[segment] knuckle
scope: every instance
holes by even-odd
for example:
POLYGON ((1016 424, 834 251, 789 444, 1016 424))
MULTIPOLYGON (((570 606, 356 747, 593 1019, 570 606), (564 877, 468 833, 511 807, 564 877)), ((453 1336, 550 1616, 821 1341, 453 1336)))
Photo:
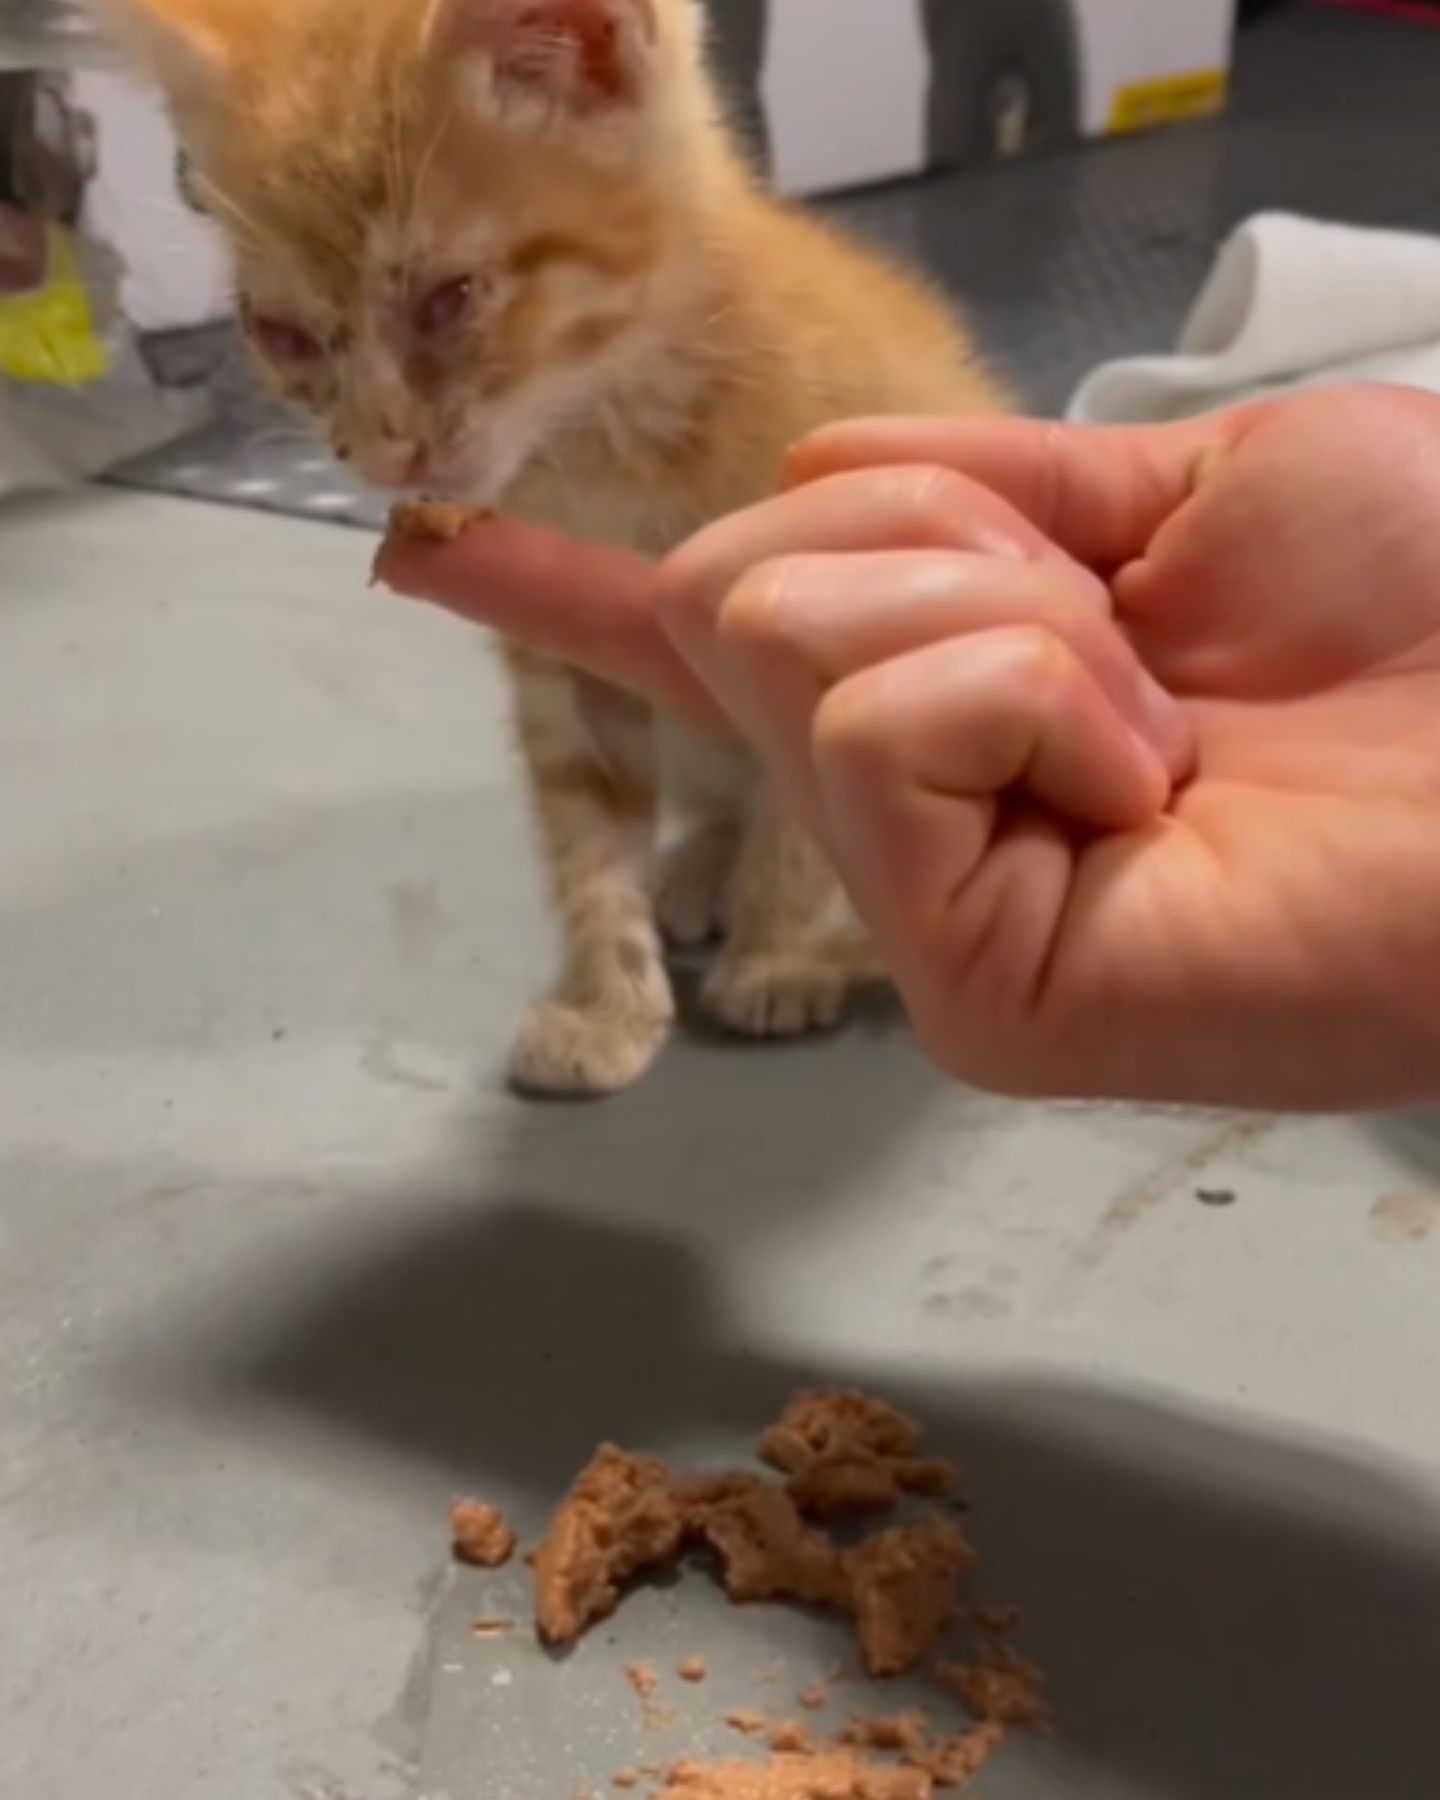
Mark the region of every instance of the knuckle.
POLYGON ((1005 635, 1005 661, 1015 690, 1030 704, 1045 707, 1056 702, 1073 687, 1077 672, 1077 659, 1065 642, 1052 631, 1038 624, 1020 624, 1008 629, 1005 635))
POLYGON ((893 472, 891 501, 900 515, 902 525, 909 531, 941 544, 949 543, 955 535, 958 520, 963 517, 970 490, 965 478, 939 464, 921 464, 893 472))
POLYGON ((853 770, 860 767, 875 775, 894 770, 901 760, 901 741, 891 707, 887 702, 882 670, 844 680, 823 695, 816 708, 811 728, 812 750, 816 758, 853 770))

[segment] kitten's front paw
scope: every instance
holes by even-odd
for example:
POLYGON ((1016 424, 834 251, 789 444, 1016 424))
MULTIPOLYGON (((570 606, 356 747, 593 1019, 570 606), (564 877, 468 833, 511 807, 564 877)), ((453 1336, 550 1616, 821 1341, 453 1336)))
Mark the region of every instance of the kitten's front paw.
POLYGON ((847 970, 834 959, 824 959, 803 951, 776 952, 735 956, 722 952, 712 968, 701 991, 705 1011, 736 1035, 760 1039, 792 1038, 835 1028, 842 1018, 850 982, 847 970))
POLYGON ((625 1090, 648 1071, 664 1044, 669 1032, 669 1018, 626 1011, 582 1007, 556 1000, 537 1005, 522 1021, 509 1061, 509 1081, 520 1093, 540 1097, 580 1099, 605 1097, 625 1090))

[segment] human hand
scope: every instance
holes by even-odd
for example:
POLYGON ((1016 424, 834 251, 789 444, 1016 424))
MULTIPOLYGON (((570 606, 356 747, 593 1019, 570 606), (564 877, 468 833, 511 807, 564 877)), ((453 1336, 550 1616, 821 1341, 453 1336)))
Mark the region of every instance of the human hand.
MULTIPOLYGON (((1311 394, 1162 430, 1084 432, 1037 425, 891 422, 833 429, 800 448, 793 473, 801 482, 905 465, 954 470, 1012 503, 1048 540, 1106 578, 1117 621, 1151 673, 1181 702, 1195 740, 1196 770, 1164 816, 1129 830, 1096 832, 1075 791, 1100 756, 1105 732, 1083 680, 1045 632, 958 631, 920 654, 894 658, 905 628, 896 615, 878 655, 849 647, 883 617, 884 568, 836 570, 805 551, 743 573, 738 521, 689 547, 665 609, 674 637, 755 738, 832 848, 933 1056, 956 1075, 1013 1091, 1286 1107, 1361 1107, 1435 1098, 1440 1068, 1440 401, 1377 389, 1311 394)), ((962 510, 968 490, 935 482, 936 506, 962 510)))
MULTIPOLYGON (((656 591, 637 567, 619 616, 648 643, 647 680, 665 644, 649 622, 656 609, 684 656, 666 675, 740 721, 838 861, 935 1059, 962 1078, 1013 1091, 1304 1107, 1355 1107, 1433 1097, 1440 1079, 1435 966, 1440 922, 1440 403, 1411 394, 1376 391, 1318 393, 1160 431, 1076 432, 1023 423, 893 422, 832 429, 798 450, 791 494, 707 532, 669 565, 656 591), (1183 706, 1182 724, 1138 677, 1126 641, 1183 706), (1160 809, 1193 739, 1197 770, 1163 818, 1160 809), (866 519, 899 527, 867 537, 866 519)), ((542 607, 554 650, 566 631, 559 609, 542 607)))

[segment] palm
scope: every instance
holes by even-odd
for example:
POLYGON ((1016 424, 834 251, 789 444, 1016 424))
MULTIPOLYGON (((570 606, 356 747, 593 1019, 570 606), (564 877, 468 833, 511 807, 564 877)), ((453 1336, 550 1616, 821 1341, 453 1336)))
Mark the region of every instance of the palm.
POLYGON ((1413 922, 1428 920, 1440 891, 1440 836, 1432 809, 1440 795, 1440 728, 1440 468, 1430 452, 1335 463, 1333 443, 1320 444, 1302 416, 1282 412, 1238 447, 1113 583, 1119 615, 1151 670, 1188 705, 1198 741, 1197 773, 1160 827, 1128 838, 1098 840, 1078 857, 1046 1002, 1056 1016, 1104 1021, 1110 1044, 1133 1044, 1129 1086, 1144 1087, 1142 1060, 1154 1055, 1156 1022, 1192 1036, 1200 1091, 1213 1087, 1213 1060, 1229 1034, 1261 1043, 1271 1027, 1270 1091, 1279 1103, 1304 1086, 1285 1057, 1305 1058, 1307 1035, 1319 1029, 1362 1035, 1368 996, 1414 989, 1424 951, 1413 922), (1125 1033, 1127 1017, 1152 1028, 1125 1033))

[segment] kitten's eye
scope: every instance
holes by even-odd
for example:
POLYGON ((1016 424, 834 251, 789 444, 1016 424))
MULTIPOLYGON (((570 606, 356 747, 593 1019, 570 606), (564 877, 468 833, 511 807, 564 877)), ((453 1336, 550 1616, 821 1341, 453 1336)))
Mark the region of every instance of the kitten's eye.
POLYGON ((316 335, 288 321, 262 314, 251 316, 249 323, 254 340, 263 354, 277 364, 297 364, 313 362, 324 356, 324 345, 316 335))
POLYGON ((415 332, 423 339, 431 340, 449 335, 459 327, 470 314, 476 294, 476 285, 474 279, 468 276, 449 279, 436 285, 421 297, 413 309, 412 319, 415 332))

